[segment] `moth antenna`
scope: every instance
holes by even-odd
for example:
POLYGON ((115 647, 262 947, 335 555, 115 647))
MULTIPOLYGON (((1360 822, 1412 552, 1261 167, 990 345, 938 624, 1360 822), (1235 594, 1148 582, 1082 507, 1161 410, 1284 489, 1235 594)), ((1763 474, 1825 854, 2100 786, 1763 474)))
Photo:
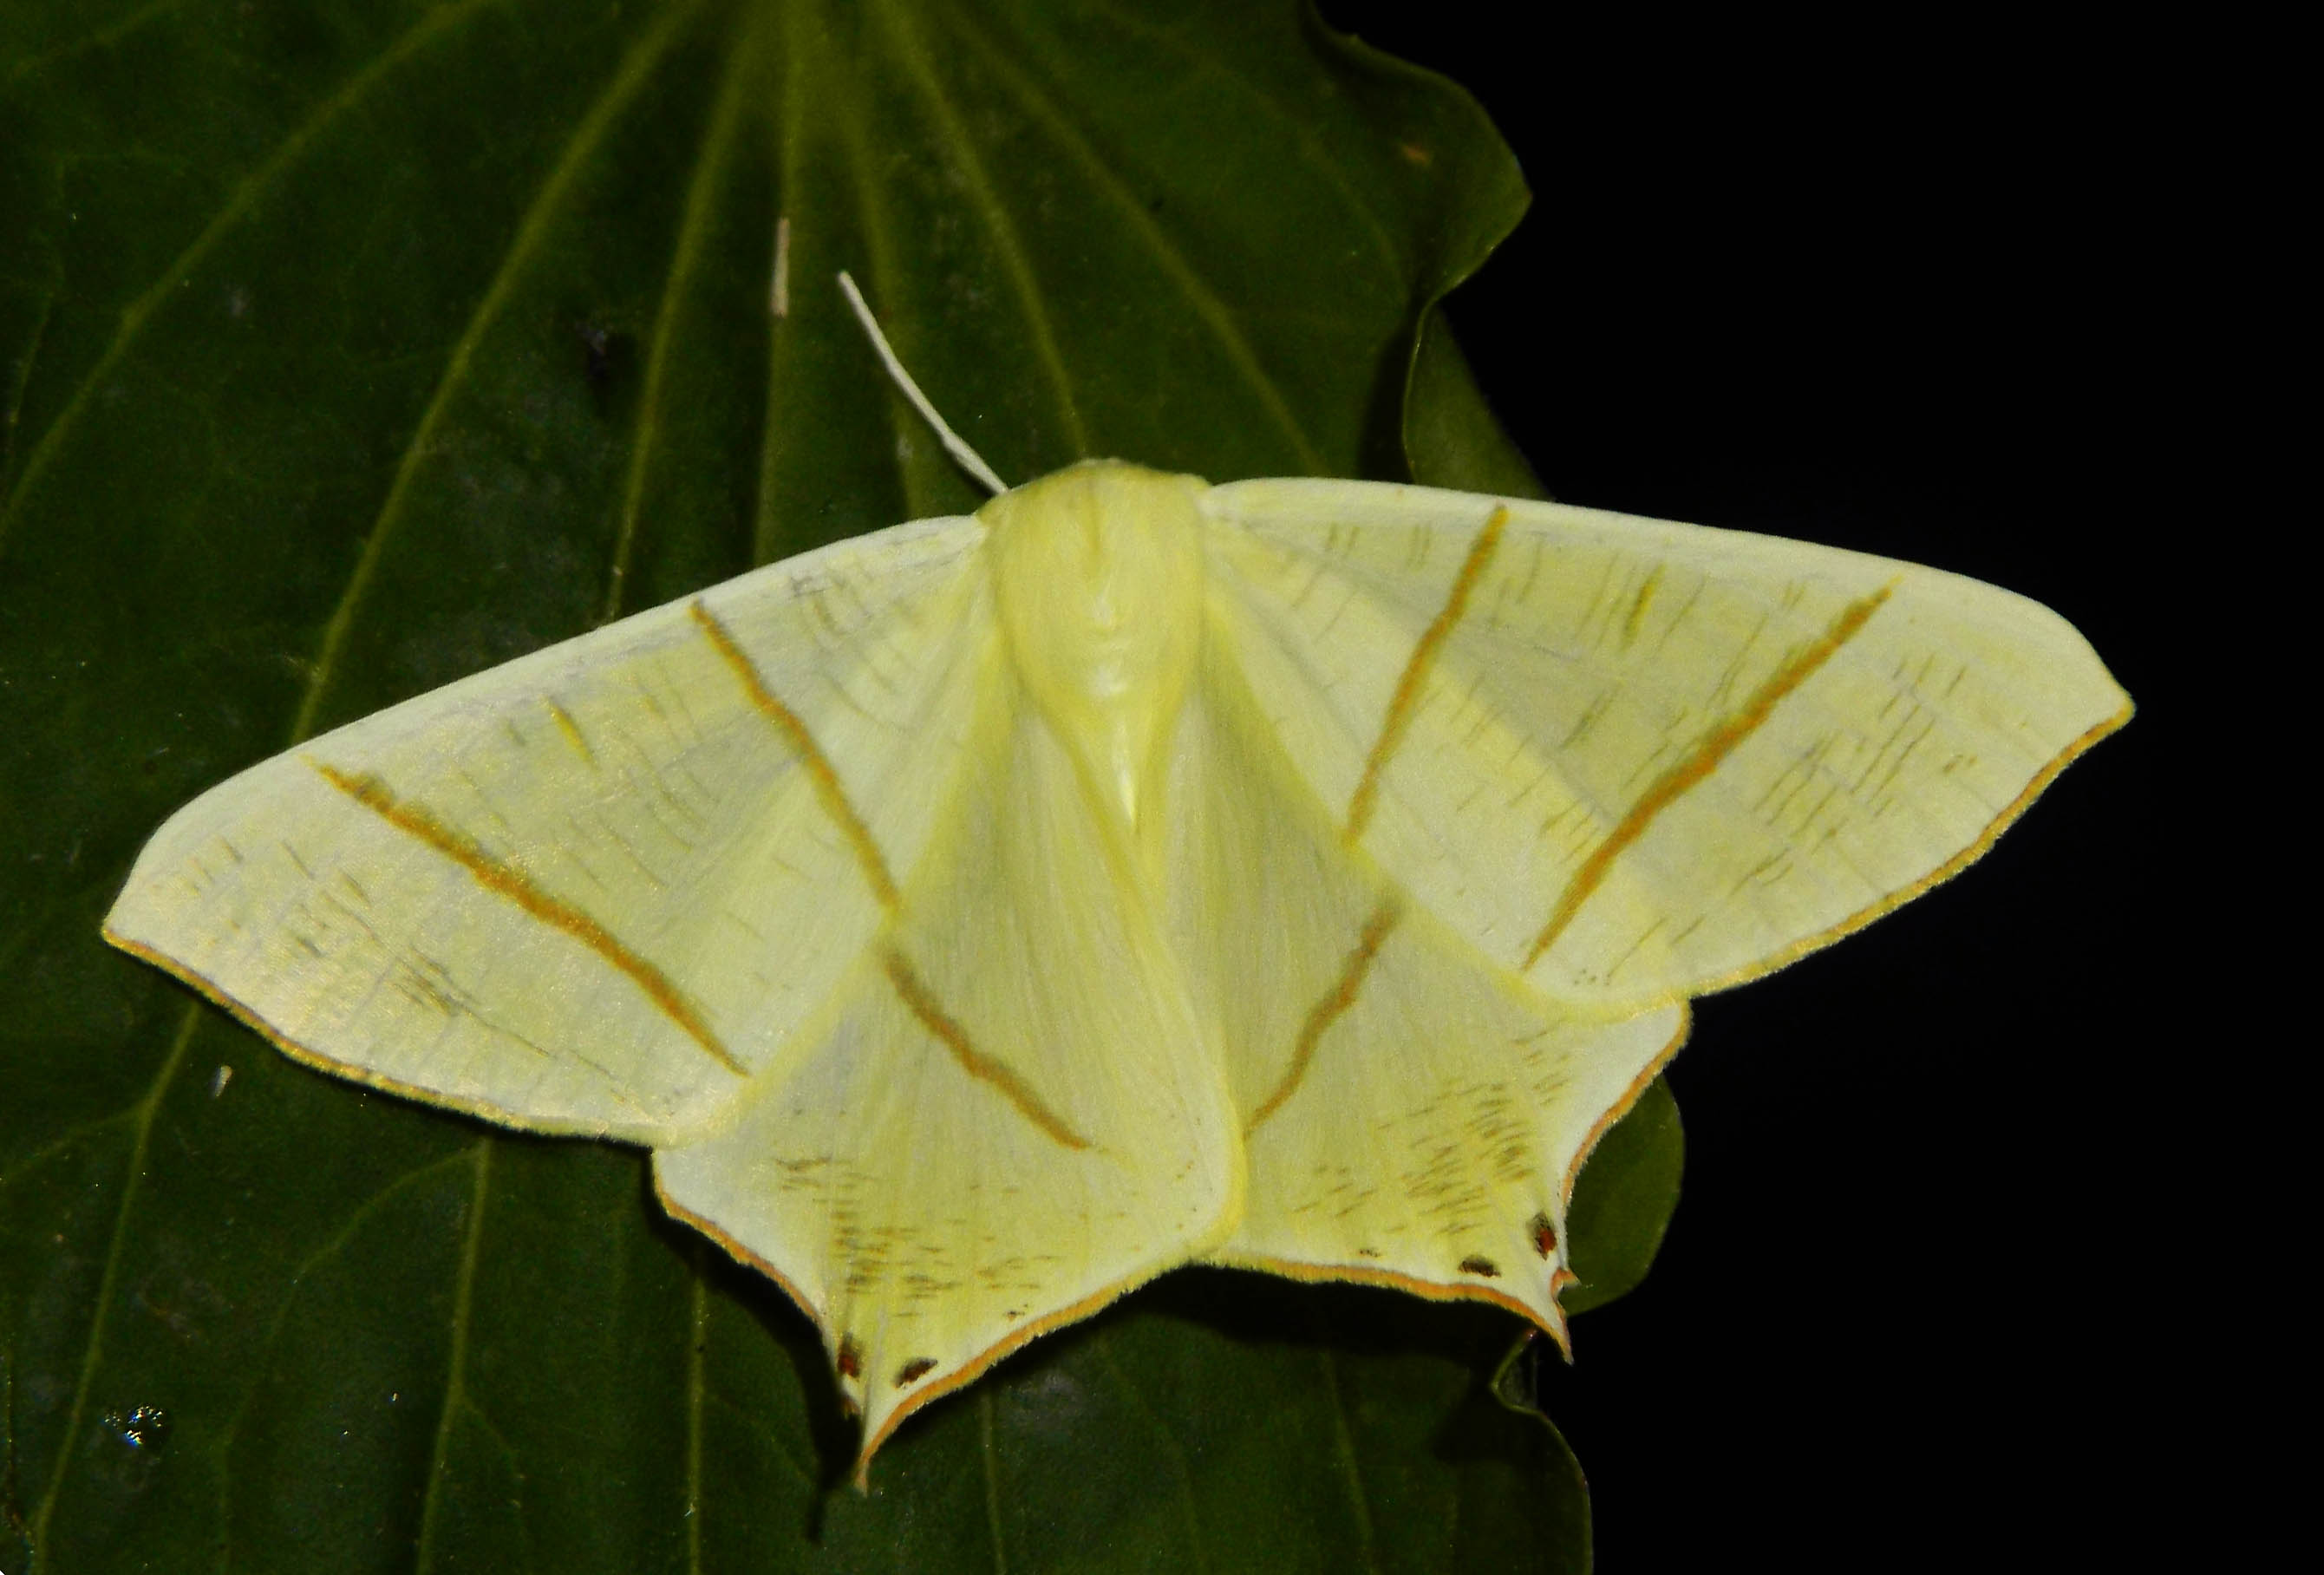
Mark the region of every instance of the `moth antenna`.
POLYGON ((853 281, 844 270, 837 274, 841 288, 892 380, 940 438, 946 450, 973 477, 996 495, 1008 492, 1010 488, 964 439, 953 430, 901 364, 853 281))

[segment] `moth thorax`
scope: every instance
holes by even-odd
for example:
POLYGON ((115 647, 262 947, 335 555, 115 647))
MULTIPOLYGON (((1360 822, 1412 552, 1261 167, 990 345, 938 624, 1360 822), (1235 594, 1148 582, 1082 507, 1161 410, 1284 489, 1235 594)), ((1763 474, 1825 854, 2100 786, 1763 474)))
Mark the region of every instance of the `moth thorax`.
POLYGON ((1195 664, 1202 624, 1202 480, 1111 461, 1084 463, 1010 492, 985 505, 1000 616, 1016 670, 1049 723, 1086 773, 1093 789, 1133 833, 1159 802, 1164 751, 1195 664))

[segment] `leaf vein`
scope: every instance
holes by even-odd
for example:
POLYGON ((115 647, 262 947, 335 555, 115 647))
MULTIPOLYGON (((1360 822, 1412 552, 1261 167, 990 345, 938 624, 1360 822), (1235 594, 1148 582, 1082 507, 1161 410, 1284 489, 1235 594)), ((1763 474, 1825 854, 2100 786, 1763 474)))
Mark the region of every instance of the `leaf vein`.
POLYGON ((994 1431, 994 1405, 990 1386, 981 1386, 977 1392, 980 1448, 979 1456, 982 1470, 985 1514, 994 1575, 1006 1575, 1008 1565, 1002 1532, 1001 1502, 1001 1498, 994 1431))
POLYGON ((1148 1421, 1165 1444, 1174 1469, 1174 1476, 1196 1575, 1206 1575, 1210 1568, 1189 1458, 1184 1443, 1161 1418, 1122 1366, 1111 1348, 1103 1341, 1091 1343, 1117 1388, 1148 1421))
POLYGON ((134 1117, 139 1109, 138 1105, 131 1105, 107 1114, 78 1123, 61 1133, 58 1137, 24 1156, 15 1169, 0 1176, 0 1193, 23 1179, 85 1138, 91 1137, 134 1117))
POLYGON ((1029 327, 1036 354, 1054 385, 1074 459, 1089 456, 1089 438, 1050 317, 1042 303, 1031 264, 1015 226, 999 197, 953 102, 936 78, 923 42, 892 3, 881 6, 913 78, 939 122, 947 161, 963 175, 973 207, 986 221, 1029 327))
POLYGON ((153 1124, 164 1095, 174 1081, 205 1009, 198 1001, 188 1001, 175 1038, 144 1098, 135 1106, 135 1131, 119 1193, 119 1202, 97 1294, 83 1359, 56 1457, 26 1539, 35 1550, 45 1543, 48 1524, 60 1496, 75 1442, 86 1419, 90 1392, 100 1363, 108 1315, 114 1303, 132 1209, 143 1176, 153 1124))
POLYGON ((1334 1459, 1345 1480, 1350 1496, 1351 1517, 1356 1530, 1363 1568, 1378 1575, 1380 1569, 1366 1492, 1355 1452, 1352 1428, 1345 1403, 1339 1369, 1331 1351, 1326 1348, 1316 1353, 1324 1371, 1324 1387, 1330 1402, 1334 1432, 1334 1459))
POLYGON ((395 69, 472 12, 501 0, 466 0, 433 11, 319 105, 309 117, 287 135, 271 157, 235 183, 224 206, 194 240, 162 269, 154 282, 122 309, 114 337, 33 447, 5 502, 0 502, 0 542, 4 542, 13 523, 61 444, 157 310, 244 216, 257 206, 259 194, 290 169, 339 114, 350 109, 395 69))
POLYGON ((435 1535, 452 1432, 460 1408, 466 1403, 465 1382, 468 1337, 472 1320, 473 1294, 489 1189, 493 1138, 484 1135, 470 1151, 475 1173, 465 1226, 462 1256, 455 1287, 446 1387, 431 1451, 415 1555, 415 1569, 424 1571, 431 1567, 435 1535))
MULTIPOLYGON (((466 1150, 456 1150, 404 1173, 355 1206, 337 1230, 300 1261, 287 1278, 255 1360, 248 1368, 251 1382, 221 1429, 211 1453, 222 1462, 228 1456, 267 1368, 267 1360, 279 1340, 290 1311, 308 1276, 327 1260, 338 1255, 388 1202, 409 1187, 468 1158, 466 1150)), ((231 1477, 222 1471, 220 1481, 219 1519, 222 1570, 231 1555, 231 1477)))
MULTIPOLYGON (((895 253, 880 200, 881 187, 870 176, 871 161, 861 110, 854 93, 844 94, 844 118, 850 170, 856 190, 870 262, 869 273, 876 281, 890 281, 901 276, 902 271, 891 262, 895 253)), ((927 497, 905 456, 921 452, 908 442, 917 428, 917 418, 905 415, 909 407, 901 395, 892 391, 882 401, 897 440, 889 448, 896 462, 908 519, 927 518, 936 508, 932 495, 927 497)), ((897 292, 883 290, 883 305, 900 332, 902 302, 897 292)))
POLYGON ((19 59, 0 83, 0 95, 11 91, 25 78, 77 55, 114 46, 168 12, 182 8, 185 0, 151 0, 148 5, 82 36, 62 42, 46 51, 19 59))
POLYGON ((641 511, 650 462, 661 434, 661 418, 680 299, 700 260, 718 178, 726 167, 740 120, 751 51, 746 44, 733 50, 689 178, 678 237, 658 305, 625 483, 603 617, 604 622, 619 617, 641 511))
POLYGON ((1292 112, 1271 93, 1214 57, 1187 47, 1176 29, 1165 29, 1112 5, 1098 5, 1093 11, 1157 48, 1173 52, 1200 72, 1229 85, 1277 124, 1309 171, 1333 190, 1370 239, 1390 292, 1400 300, 1406 294, 1408 286, 1404 265, 1394 241, 1374 208, 1361 200, 1340 162, 1329 156, 1314 134, 1313 122, 1292 112))
POLYGON ((466 383, 473 358, 486 332, 506 308, 524 265, 544 246, 553 218, 599 143, 699 6, 697 2, 675 7, 626 51, 610 82, 575 128, 539 191, 528 206, 501 263, 446 360, 435 389, 409 440, 345 589, 327 622, 305 695, 291 731, 294 745, 309 736, 354 620, 417 475, 451 406, 453 393, 466 383))
POLYGON ((973 47, 1028 113, 1090 177, 1095 189, 1113 204, 1127 225, 1145 242, 1159 267, 1215 338, 1274 422, 1287 438, 1302 466, 1310 474, 1323 474, 1330 469, 1220 296, 1211 288, 1119 174, 1100 157, 1044 88, 1018 68, 954 7, 950 13, 957 34, 973 47))
POLYGON ((685 1515, 688 1575, 702 1575, 701 1524, 701 1474, 703 1460, 706 1355, 707 1334, 708 1305, 703 1243, 698 1240, 693 1246, 689 1261, 689 1312, 687 1375, 687 1504, 685 1515))

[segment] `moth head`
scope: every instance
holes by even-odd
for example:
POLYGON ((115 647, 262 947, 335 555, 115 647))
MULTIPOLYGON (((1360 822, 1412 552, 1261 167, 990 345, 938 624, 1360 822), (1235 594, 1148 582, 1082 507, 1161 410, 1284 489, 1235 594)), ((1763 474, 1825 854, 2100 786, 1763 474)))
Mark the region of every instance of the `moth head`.
POLYGON ((1194 669, 1202 624, 1201 479, 1111 461, 1084 463, 999 496, 979 512, 990 530, 996 595, 1005 640, 1016 671, 1047 719, 1088 774, 1093 791, 1127 830, 1139 831, 1157 803, 1163 750, 1194 669))

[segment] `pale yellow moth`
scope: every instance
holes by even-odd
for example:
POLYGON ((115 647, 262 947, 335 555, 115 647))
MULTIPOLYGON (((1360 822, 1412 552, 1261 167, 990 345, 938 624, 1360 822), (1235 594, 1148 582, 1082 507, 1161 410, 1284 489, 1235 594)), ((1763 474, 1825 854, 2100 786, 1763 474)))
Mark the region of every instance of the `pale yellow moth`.
POLYGON ((914 521, 772 565, 330 732, 218 785, 171 818, 143 852, 105 934, 209 995, 301 1062, 513 1127, 648 1145, 663 1203, 778 1282, 816 1321, 864 1431, 858 1474, 906 1414, 1173 1266, 1203 1261, 1501 1303, 1563 1341, 1566 1200, 1589 1149, 1683 1038, 1689 997, 1762 974, 1866 923, 1965 866, 2075 756, 2129 717, 2129 701, 2067 622, 2011 593, 1930 568, 1761 536, 1413 486, 1307 479, 1205 482, 1104 460, 1008 490, 971 516, 914 521))

